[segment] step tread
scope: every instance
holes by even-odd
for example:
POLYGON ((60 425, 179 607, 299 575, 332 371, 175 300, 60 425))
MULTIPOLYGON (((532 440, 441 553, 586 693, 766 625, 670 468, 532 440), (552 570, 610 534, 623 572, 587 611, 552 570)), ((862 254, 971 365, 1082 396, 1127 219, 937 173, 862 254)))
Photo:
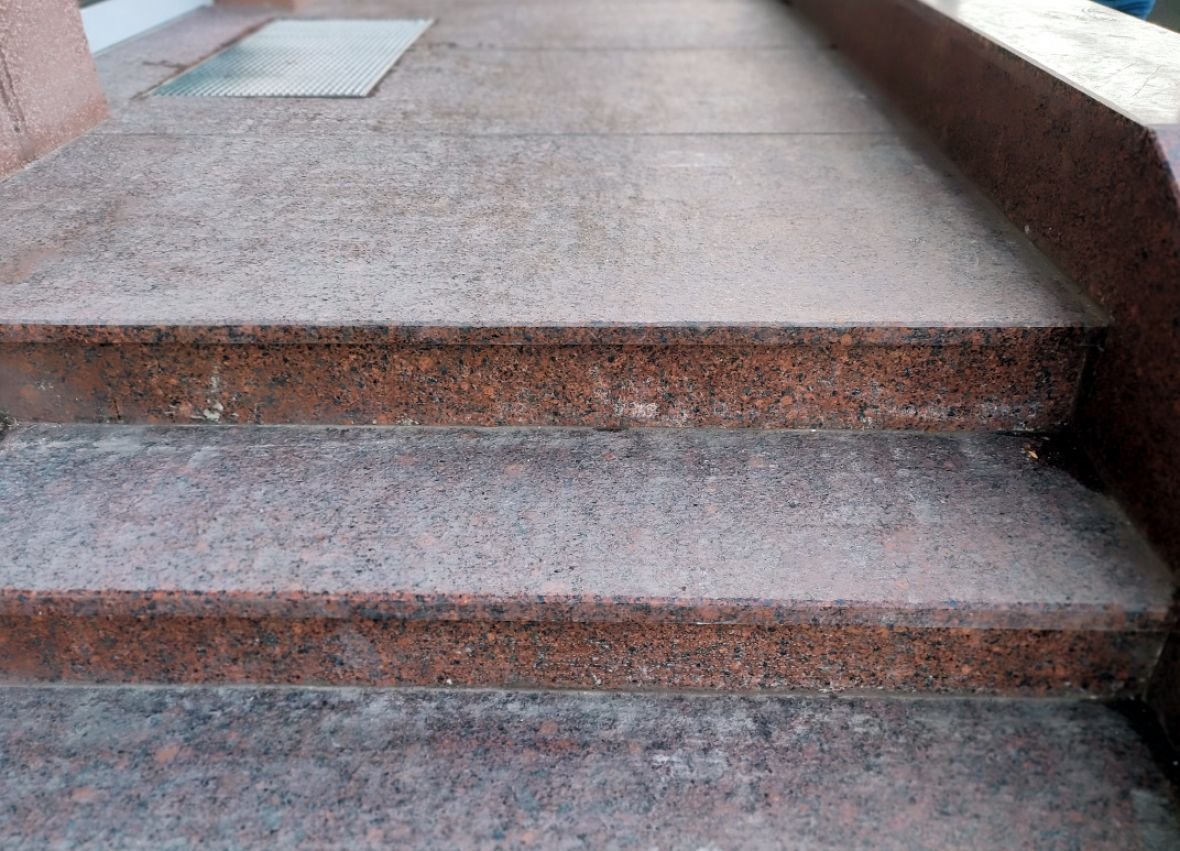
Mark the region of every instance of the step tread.
POLYGON ((638 430, 75 426, 16 426, 0 445, 0 526, 7 530, 0 554, 0 602, 7 611, 26 611, 50 604, 123 611, 301 616, 752 624, 830 623, 1156 631, 1168 622, 1174 581, 1110 500, 1030 455, 1030 440, 1012 436, 650 429, 638 430))
POLYGON ((177 847, 620 848, 996 849, 1057 847, 1159 851, 1180 845, 1175 794, 1127 719, 1103 704, 996 700, 921 700, 766 698, 495 691, 211 688, 9 688, 0 689, 0 726, 4 731, 0 785, 8 822, 7 847, 177 847))
MULTIPOLYGON (((690 49, 570 49, 592 23, 625 40, 636 35, 615 4, 537 5, 526 16, 552 49, 498 49, 506 28, 485 32, 478 47, 455 46, 487 19, 517 21, 520 4, 491 7, 456 4, 437 25, 440 42, 413 47, 372 97, 361 99, 160 98, 140 95, 257 22, 230 10, 212 10, 103 53, 106 89, 117 92, 113 116, 99 130, 1 183, 0 339, 46 339, 66 328, 99 340, 320 340, 359 327, 453 341, 458 330, 538 328, 575 343, 602 325, 646 339, 653 329, 727 332, 738 341, 772 329, 887 328, 944 330, 952 339, 960 329, 1094 327, 1105 321, 976 193, 902 134, 864 84, 787 10, 776 9, 764 29, 789 37, 790 47, 728 46, 697 34, 690 49)), ((709 3, 705 15, 769 14, 748 3, 743 14, 709 3)))
POLYGON ((419 340, 453 342, 461 331, 548 328, 552 340, 579 342, 607 328, 642 342, 654 331, 726 332, 739 342, 773 329, 883 328, 940 331, 952 339, 976 328, 1093 328, 1105 323, 1039 258, 957 186, 896 139, 838 135, 817 146, 810 136, 519 138, 371 138, 98 136, 81 139, 51 159, 0 183, 0 243, 6 246, 0 319, 0 339, 51 340, 65 329, 92 341, 300 342, 340 339, 348 328, 396 341, 399 329, 419 340))

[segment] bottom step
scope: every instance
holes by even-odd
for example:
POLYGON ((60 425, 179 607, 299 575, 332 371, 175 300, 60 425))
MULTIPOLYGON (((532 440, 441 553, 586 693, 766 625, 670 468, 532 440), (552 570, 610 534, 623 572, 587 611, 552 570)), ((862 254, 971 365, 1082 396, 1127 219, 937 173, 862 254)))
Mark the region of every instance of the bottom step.
POLYGON ((1034 457, 1027 440, 1002 436, 673 430, 227 428, 101 426, 15 427, 0 447, 0 676, 12 680, 633 688, 820 689, 1109 695, 1141 692, 1171 621, 1172 580, 1111 502, 1034 457))
POLYGON ((343 689, 10 687, 0 689, 0 805, 4 848, 344 848, 929 849, 1064 849, 1158 851, 1180 847, 1177 801, 1150 754, 1122 716, 1101 704, 996 700, 848 699, 343 689))

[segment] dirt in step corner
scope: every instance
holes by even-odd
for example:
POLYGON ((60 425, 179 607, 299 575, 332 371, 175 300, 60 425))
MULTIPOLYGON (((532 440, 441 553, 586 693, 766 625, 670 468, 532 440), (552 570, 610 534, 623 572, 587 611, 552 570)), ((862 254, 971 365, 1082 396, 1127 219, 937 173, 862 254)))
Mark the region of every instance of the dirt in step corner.
POLYGON ((1106 493, 1107 489, 1102 479, 1082 448, 1076 435, 1070 430, 1041 435, 1020 435, 1025 439, 1024 449, 1026 456, 1032 461, 1064 471, 1088 489, 1101 493, 1106 493))

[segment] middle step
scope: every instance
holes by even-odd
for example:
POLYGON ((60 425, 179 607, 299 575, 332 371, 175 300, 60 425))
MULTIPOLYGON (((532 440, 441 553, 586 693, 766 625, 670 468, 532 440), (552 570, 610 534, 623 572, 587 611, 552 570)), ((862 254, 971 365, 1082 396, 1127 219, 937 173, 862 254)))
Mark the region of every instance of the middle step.
POLYGON ((1028 440, 1002 436, 654 429, 608 432, 532 429, 147 428, 132 426, 17 426, 0 445, 0 677, 41 680, 773 689, 822 689, 1108 695, 1140 691, 1169 628, 1172 580, 1112 502, 1038 459, 1028 440))

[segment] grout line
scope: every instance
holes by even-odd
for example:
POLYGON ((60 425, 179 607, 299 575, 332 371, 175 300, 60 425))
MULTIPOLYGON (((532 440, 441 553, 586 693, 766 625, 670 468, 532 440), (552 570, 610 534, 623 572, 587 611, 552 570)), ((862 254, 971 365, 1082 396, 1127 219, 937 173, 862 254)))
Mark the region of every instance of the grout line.
POLYGON ((444 41, 422 41, 421 48, 460 51, 510 53, 603 53, 625 52, 632 53, 721 52, 747 53, 757 51, 832 53, 832 49, 822 45, 794 44, 763 45, 636 46, 621 45, 585 46, 574 45, 564 46, 502 46, 491 44, 466 44, 444 41))
MULTIPOLYGON (((889 137, 903 142, 898 133, 888 130, 845 131, 689 131, 615 132, 549 132, 473 133, 419 131, 405 132, 391 132, 387 127, 368 131, 384 140, 455 138, 505 139, 522 138, 608 138, 719 137, 723 138, 760 137, 889 137)), ((264 128, 248 132, 189 132, 173 130, 122 130, 116 127, 109 129, 96 128, 89 136, 116 137, 194 138, 264 138, 269 142, 275 140, 275 128, 264 128)), ((354 141, 358 138, 357 127, 350 130, 321 132, 313 129, 310 134, 301 132, 299 128, 291 128, 285 139, 305 141, 309 138, 346 138, 354 141)), ((357 118, 355 124, 366 124, 370 119, 357 118)), ((377 121, 383 120, 376 117, 370 120, 377 121)))

